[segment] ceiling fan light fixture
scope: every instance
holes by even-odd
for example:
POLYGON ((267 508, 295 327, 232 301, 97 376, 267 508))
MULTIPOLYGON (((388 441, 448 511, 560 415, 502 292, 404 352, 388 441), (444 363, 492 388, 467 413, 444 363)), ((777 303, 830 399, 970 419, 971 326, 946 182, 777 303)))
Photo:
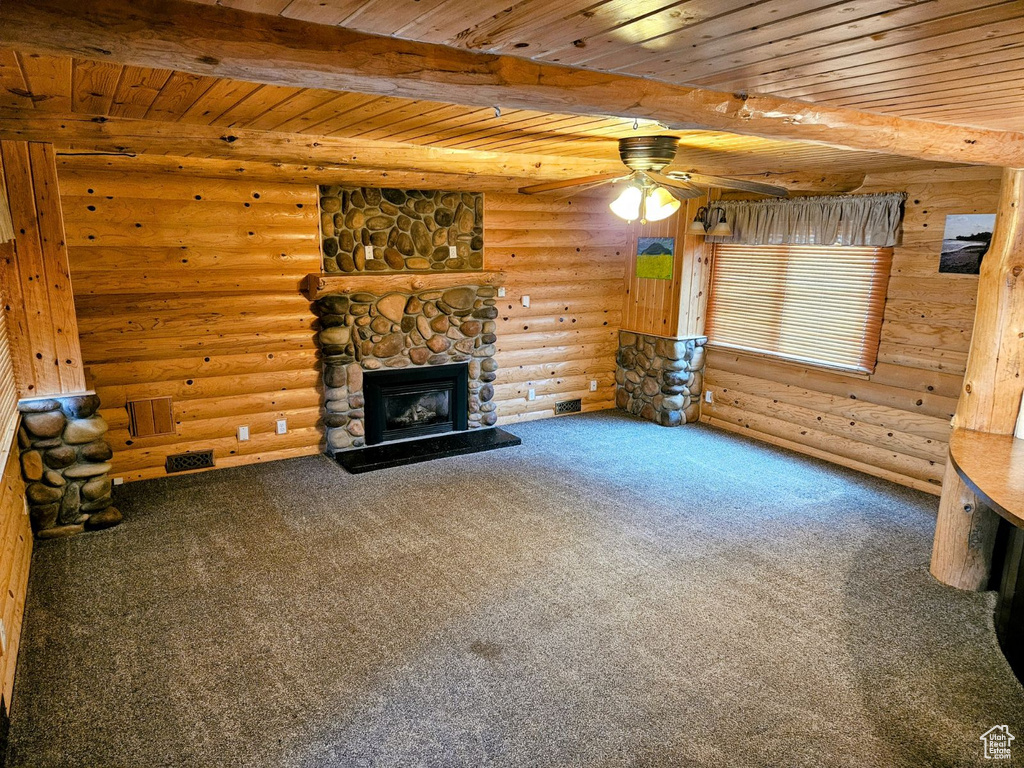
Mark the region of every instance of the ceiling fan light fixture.
POLYGON ((673 196, 664 187, 654 187, 647 192, 645 203, 646 220, 651 221, 658 221, 667 218, 675 213, 680 208, 680 201, 673 196))
POLYGON ((643 199, 643 191, 637 186, 630 184, 623 191, 609 206, 611 210, 616 216, 629 222, 633 221, 640 217, 640 210, 643 199))

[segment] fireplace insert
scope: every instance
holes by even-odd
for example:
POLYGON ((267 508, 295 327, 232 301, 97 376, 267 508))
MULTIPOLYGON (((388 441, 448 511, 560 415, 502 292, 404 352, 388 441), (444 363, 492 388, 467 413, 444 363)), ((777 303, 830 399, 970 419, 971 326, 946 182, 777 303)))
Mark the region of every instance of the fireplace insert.
POLYGON ((365 371, 364 378, 366 441, 367 445, 452 431, 462 431, 468 429, 468 365, 463 363, 448 365, 380 371, 365 371))

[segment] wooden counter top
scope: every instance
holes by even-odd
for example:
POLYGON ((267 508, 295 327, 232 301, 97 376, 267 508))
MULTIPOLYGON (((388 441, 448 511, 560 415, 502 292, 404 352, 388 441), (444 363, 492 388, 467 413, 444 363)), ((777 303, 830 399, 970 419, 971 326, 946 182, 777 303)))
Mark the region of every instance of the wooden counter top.
POLYGON ((975 494, 1000 515, 1016 526, 1024 529, 1024 440, 1017 440, 1011 435, 994 434, 963 429, 954 429, 950 443, 950 458, 956 471, 975 494))

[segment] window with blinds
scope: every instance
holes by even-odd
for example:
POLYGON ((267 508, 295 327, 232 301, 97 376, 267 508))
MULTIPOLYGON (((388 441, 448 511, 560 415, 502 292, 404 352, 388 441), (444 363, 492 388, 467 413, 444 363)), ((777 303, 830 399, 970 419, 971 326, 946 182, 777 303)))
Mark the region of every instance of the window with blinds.
POLYGON ((787 245, 761 246, 717 243, 715 247, 707 326, 709 344, 768 355, 803 363, 861 372, 874 371, 892 255, 892 248, 787 245))
POLYGON ((5 463, 0 465, 0 470, 5 466, 8 450, 12 444, 14 431, 17 419, 17 395, 5 313, 0 307, 0 459, 5 463))

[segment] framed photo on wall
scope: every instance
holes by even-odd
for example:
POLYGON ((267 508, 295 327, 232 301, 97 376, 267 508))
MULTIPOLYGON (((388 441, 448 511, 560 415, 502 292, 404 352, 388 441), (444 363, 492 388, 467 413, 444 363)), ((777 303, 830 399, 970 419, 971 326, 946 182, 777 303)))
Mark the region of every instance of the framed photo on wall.
POLYGON ((636 261, 636 277, 641 278, 667 280, 672 280, 674 256, 674 237, 638 237, 636 261))
POLYGON ((972 274, 979 274, 981 262, 990 247, 996 214, 951 214, 946 217, 939 268, 939 273, 972 274))

